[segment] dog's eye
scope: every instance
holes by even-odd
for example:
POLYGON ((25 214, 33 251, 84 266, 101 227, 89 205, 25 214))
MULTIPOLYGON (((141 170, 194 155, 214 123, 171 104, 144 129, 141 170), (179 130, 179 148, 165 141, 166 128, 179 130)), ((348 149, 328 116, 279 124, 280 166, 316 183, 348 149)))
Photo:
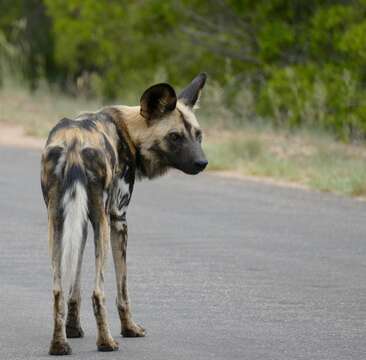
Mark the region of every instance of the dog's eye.
POLYGON ((173 132, 169 134, 168 137, 170 141, 176 142, 180 141, 182 137, 180 136, 182 135, 176 132, 173 132))
POLYGON ((197 141, 202 142, 202 131, 198 130, 197 130, 195 136, 196 134, 196 137, 197 141))

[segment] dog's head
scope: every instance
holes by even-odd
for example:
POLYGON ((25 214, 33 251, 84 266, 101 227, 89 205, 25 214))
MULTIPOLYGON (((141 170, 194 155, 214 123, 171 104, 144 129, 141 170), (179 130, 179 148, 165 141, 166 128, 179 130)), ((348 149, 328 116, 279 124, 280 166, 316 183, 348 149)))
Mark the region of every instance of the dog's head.
POLYGON ((203 170, 207 166, 208 162, 202 148, 202 131, 196 118, 194 111, 195 106, 206 81, 206 73, 201 73, 177 96, 174 89, 168 84, 164 83, 155 85, 147 89, 143 94, 140 101, 140 113, 145 119, 148 126, 145 140, 141 145, 141 150, 145 158, 149 158, 157 167, 175 168, 192 175, 197 174, 203 170))

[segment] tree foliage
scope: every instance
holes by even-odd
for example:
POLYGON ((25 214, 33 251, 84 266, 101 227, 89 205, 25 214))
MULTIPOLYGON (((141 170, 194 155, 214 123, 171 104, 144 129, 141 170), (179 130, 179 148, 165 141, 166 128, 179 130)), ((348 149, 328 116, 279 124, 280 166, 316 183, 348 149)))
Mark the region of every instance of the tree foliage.
POLYGON ((366 135, 366 67, 366 0, 214 0, 210 1, 192 0, 17 0, 0 0, 0 50, 3 58, 11 58, 34 89, 41 77, 58 84, 66 91, 110 98, 125 96, 131 89, 142 88, 155 81, 170 81, 181 86, 198 72, 204 70, 224 89, 224 106, 238 105, 243 87, 252 93, 258 115, 276 125, 289 127, 314 126, 330 130, 344 140, 364 139, 366 135))

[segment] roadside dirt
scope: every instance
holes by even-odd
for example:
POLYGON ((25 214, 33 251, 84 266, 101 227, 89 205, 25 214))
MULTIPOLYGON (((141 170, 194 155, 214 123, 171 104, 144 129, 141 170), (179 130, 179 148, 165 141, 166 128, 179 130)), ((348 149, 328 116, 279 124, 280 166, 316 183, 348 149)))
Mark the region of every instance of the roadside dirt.
POLYGON ((24 130, 21 126, 17 126, 0 123, 0 145, 7 146, 14 146, 23 148, 27 148, 42 149, 45 143, 45 139, 40 139, 36 138, 26 135, 24 130))
POLYGON ((237 171, 223 170, 225 171, 210 171, 210 174, 217 176, 228 178, 232 178, 241 180, 257 182, 260 182, 273 185, 279 186, 281 187, 292 188, 316 191, 312 189, 311 189, 305 185, 297 183, 279 180, 267 177, 262 177, 251 175, 245 175, 237 171))

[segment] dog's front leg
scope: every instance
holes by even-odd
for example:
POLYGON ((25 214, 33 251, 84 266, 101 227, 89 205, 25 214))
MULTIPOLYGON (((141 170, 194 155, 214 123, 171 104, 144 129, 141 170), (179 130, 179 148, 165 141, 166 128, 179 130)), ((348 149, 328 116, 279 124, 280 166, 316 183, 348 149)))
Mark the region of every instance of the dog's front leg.
POLYGON ((121 335, 125 337, 140 337, 145 336, 145 329, 134 322, 132 318, 127 288, 127 273, 126 256, 128 232, 127 227, 127 223, 124 215, 123 219, 111 219, 111 243, 115 268, 117 287, 117 298, 116 302, 121 322, 121 335))

